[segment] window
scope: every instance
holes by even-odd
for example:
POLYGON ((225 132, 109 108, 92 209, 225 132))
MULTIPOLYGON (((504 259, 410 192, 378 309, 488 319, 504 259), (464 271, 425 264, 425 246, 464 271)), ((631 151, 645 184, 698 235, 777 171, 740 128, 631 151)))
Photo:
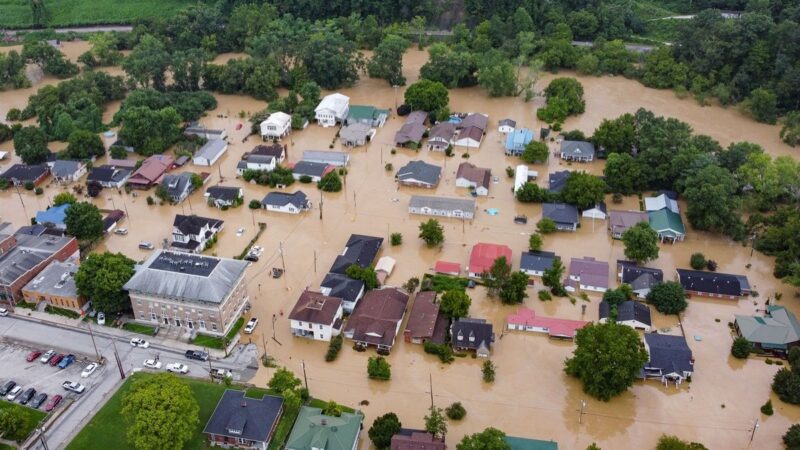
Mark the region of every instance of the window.
POLYGON ((157 317, 155 313, 151 310, 150 313, 150 320, 153 321, 157 321, 157 317))
POLYGON ((217 324, 215 323, 210 324, 212 325, 212 329, 213 331, 217 331, 217 324))
POLYGON ((319 325, 319 329, 322 330, 323 329, 323 325, 319 325))
POLYGON ((206 328, 205 321, 201 320, 199 322, 199 328, 205 330, 206 328))

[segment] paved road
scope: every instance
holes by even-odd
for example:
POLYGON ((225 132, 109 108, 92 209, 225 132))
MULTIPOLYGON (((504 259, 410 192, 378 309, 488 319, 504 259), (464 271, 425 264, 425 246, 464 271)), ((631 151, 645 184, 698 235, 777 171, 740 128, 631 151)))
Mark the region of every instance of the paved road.
MULTIPOLYGON (((189 376, 206 377, 208 373, 208 363, 188 360, 184 357, 183 350, 176 350, 160 345, 152 345, 150 349, 133 348, 125 337, 109 335, 96 330, 95 339, 97 350, 108 362, 98 381, 71 406, 45 433, 50 448, 63 448, 103 405, 122 383, 114 358, 114 344, 119 354, 123 369, 129 375, 133 369, 140 369, 144 360, 152 358, 157 354, 163 363, 180 362, 187 365, 190 369, 189 376)), ((52 348, 61 351, 94 358, 95 348, 87 330, 45 324, 17 317, 10 316, 0 318, 0 337, 6 340, 24 343, 45 349, 52 348)), ((252 367, 257 351, 254 345, 237 347, 228 358, 222 361, 212 360, 212 366, 231 369, 234 380, 247 380, 252 377, 255 371, 252 367)))
MULTIPOLYGON (((93 26, 54 28, 55 33, 67 33, 71 32, 82 33, 105 32, 117 31, 120 32, 127 32, 132 31, 133 27, 129 25, 109 25, 105 26, 93 26)), ((23 29, 21 30, 9 30, 5 32, 10 35, 14 35, 21 33, 37 31, 42 31, 35 29, 23 29)))

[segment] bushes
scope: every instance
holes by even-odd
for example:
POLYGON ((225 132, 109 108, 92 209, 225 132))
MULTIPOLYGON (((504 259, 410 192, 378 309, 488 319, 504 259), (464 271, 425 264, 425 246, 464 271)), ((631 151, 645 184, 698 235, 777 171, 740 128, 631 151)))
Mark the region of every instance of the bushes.
POLYGON ((260 209, 261 207, 261 203, 259 200, 255 199, 254 199, 249 202, 248 207, 253 210, 260 209))
POLYGON ((746 359, 752 351, 752 346, 749 341, 743 337, 737 337, 734 341, 731 348, 731 353, 735 358, 740 359, 746 359))
POLYGON ((467 413, 463 405, 459 402, 455 402, 448 406, 445 410, 447 417, 452 420, 461 420, 465 417, 467 413))
POLYGON ((495 382, 495 367, 491 360, 485 360, 482 366, 482 377, 484 382, 491 383, 495 382))
POLYGON ((548 218, 542 218, 537 224, 537 230, 542 234, 547 234, 552 233, 556 231, 556 224, 552 219, 548 218))
POLYGON ((760 411, 765 415, 770 416, 774 414, 772 403, 770 398, 765 404, 761 406, 760 411))
POLYGON ((397 246, 402 244, 402 242, 403 238, 402 233, 396 232, 397 233, 392 233, 390 237, 391 245, 393 246, 397 246))
POLYGON ((329 345, 329 348, 325 356, 325 360, 328 362, 334 361, 337 357, 341 349, 343 343, 343 339, 341 335, 337 335, 332 338, 329 345))
POLYGON ((544 301, 548 301, 552 300, 552 295, 546 290, 540 290, 537 295, 538 295, 539 300, 544 301))
POLYGON ((369 379, 382 380, 389 380, 391 377, 391 367, 387 360, 381 356, 375 357, 370 357, 368 361, 367 371, 369 379))
POLYGON ((690 266, 695 270, 703 270, 706 265, 706 260, 703 254, 698 252, 691 255, 690 262, 690 266))
POLYGON ((426 341, 423 346, 424 351, 429 354, 433 354, 439 357, 440 361, 443 363, 451 363, 454 359, 452 348, 446 344, 437 344, 430 341, 426 341))

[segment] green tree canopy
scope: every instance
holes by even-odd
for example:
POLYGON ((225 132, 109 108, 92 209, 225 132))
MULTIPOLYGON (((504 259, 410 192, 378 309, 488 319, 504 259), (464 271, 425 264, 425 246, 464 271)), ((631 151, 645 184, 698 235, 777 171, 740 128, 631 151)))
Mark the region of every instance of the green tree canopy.
POLYGON ((106 253, 93 253, 79 266, 75 279, 78 294, 92 301, 95 309, 110 315, 126 310, 130 308, 127 292, 122 289, 123 285, 133 276, 135 262, 121 253, 106 253))
POLYGON ((363 268, 356 264, 353 264, 346 269, 346 276, 352 279, 364 281, 365 286, 365 290, 372 290, 379 286, 379 281, 374 268, 370 266, 363 268))
POLYGON ((640 161, 625 153, 613 153, 608 155, 604 169, 604 174, 607 185, 612 192, 629 195, 641 192, 645 189, 646 183, 644 176, 644 171, 640 161))
POLYGON ((529 238, 529 251, 541 251, 543 244, 543 239, 540 233, 533 233, 529 238))
POLYGON ((700 443, 683 441, 676 436, 668 435, 665 434, 660 437, 657 444, 656 450, 707 450, 709 449, 700 443))
POLYGON ((425 430, 436 438, 443 440, 447 432, 447 421, 442 409, 434 406, 430 406, 428 414, 424 418, 425 426, 425 430))
POLYGON ((582 171, 577 172, 572 172, 566 182, 561 194, 561 199, 565 202, 573 205, 580 209, 586 209, 592 207, 603 199, 605 195, 606 184, 603 180, 595 176, 582 171))
POLYGON ((17 154, 25 164, 33 165, 45 163, 50 154, 47 144, 48 140, 46 135, 40 128, 32 126, 27 126, 14 133, 14 147, 17 154))
POLYGON ((692 226, 699 230, 718 231, 734 238, 742 237, 744 230, 738 211, 740 206, 740 201, 737 195, 738 183, 732 174, 726 170, 716 165, 709 165, 704 168, 685 181, 685 188, 683 193, 688 205, 686 213, 688 219, 692 226))
POLYGON ((80 202, 72 205, 66 212, 65 218, 66 230, 68 234, 73 236, 80 240, 95 240, 102 236, 104 229, 102 215, 96 206, 87 202, 80 202))
POLYGON ((478 433, 467 435, 457 444, 456 449, 459 450, 511 450, 510 446, 505 439, 505 433, 497 429, 490 427, 478 433))
POLYGON ((624 232, 621 238, 625 247, 624 251, 626 258, 636 262, 638 265, 651 260, 657 259, 659 254, 658 239, 658 233, 650 227, 648 223, 644 222, 640 222, 635 225, 624 232))
POLYGON ((673 281, 667 281, 653 286, 647 296, 648 303, 652 303, 658 311, 664 314, 677 314, 683 311, 688 305, 685 292, 683 287, 680 283, 673 281))
POLYGON ((79 129, 72 132, 68 138, 68 146, 65 153, 68 158, 73 159, 88 159, 101 156, 105 154, 105 148, 101 139, 96 133, 89 131, 79 129))
POLYGON ((440 82, 423 79, 407 87, 405 94, 405 103, 410 106, 412 110, 421 110, 431 113, 435 113, 440 110, 447 107, 449 103, 449 94, 446 87, 440 82))
POLYGON ((138 106, 125 109, 119 117, 121 125, 119 136, 127 145, 131 146, 140 154, 146 156, 162 153, 180 138, 182 118, 173 107, 166 107, 157 111, 145 106, 138 106))
POLYGON ((793 424, 782 437, 782 441, 786 447, 786 450, 800 450, 800 424, 793 424))
POLYGON ((368 435, 374 446, 379 450, 384 450, 390 448, 391 444, 391 438, 400 431, 402 426, 400 421, 396 414, 392 412, 389 412, 375 419, 372 425, 368 431, 368 435))
POLYGON ((9 437, 17 435, 25 424, 25 418, 21 409, 19 408, 6 408, 1 410, 0 411, 0 437, 4 437, 8 439, 9 437))
POLYGON ((146 34, 139 39, 138 44, 133 48, 131 52, 122 62, 122 67, 128 75, 131 80, 142 87, 152 87, 162 92, 166 87, 166 72, 170 62, 170 56, 163 41, 157 37, 150 34, 146 34))
POLYGON ((420 223, 419 228, 420 232, 419 237, 425 242, 428 247, 434 247, 444 242, 444 229, 436 219, 429 219, 425 222, 420 223))
POLYGON ((562 284, 562 280, 565 270, 563 263, 558 255, 554 260, 552 266, 544 271, 542 278, 542 283, 546 286, 550 288, 551 292, 555 295, 561 296, 565 295, 565 290, 562 284))
POLYGON ((285 367, 281 367, 277 369, 268 383, 269 388, 279 393, 284 393, 284 392, 297 389, 301 384, 301 380, 294 375, 294 373, 285 367))
POLYGON ((540 163, 544 162, 548 159, 549 153, 547 146, 543 141, 533 140, 526 145, 524 150, 520 157, 521 160, 527 163, 540 163))
POLYGON ((405 85, 406 80, 402 72, 402 57, 410 43, 405 39, 397 35, 391 34, 386 36, 374 50, 373 56, 367 65, 369 77, 385 79, 392 86, 400 86, 405 85))
POLYGON ((636 143, 636 132, 634 115, 627 113, 615 119, 604 119, 595 131, 592 140, 596 146, 601 147, 608 153, 624 153, 631 154, 636 143))
POLYGON ((368 363, 367 367, 368 377, 372 379, 383 380, 389 380, 391 377, 391 367, 388 361, 384 357, 380 356, 372 357, 368 358, 368 363))
POLYGON ((463 290, 453 289, 445 292, 442 296, 439 303, 440 311, 448 317, 455 319, 468 316, 469 308, 471 305, 471 298, 463 290))
POLYGON ((59 206, 63 204, 73 204, 77 202, 77 200, 73 194, 69 192, 62 192, 53 197, 53 206, 59 206))
POLYGON ((772 124, 776 123, 778 112, 778 108, 777 104, 778 100, 776 94, 767 88, 757 88, 751 94, 749 100, 748 108, 750 112, 757 121, 772 124))

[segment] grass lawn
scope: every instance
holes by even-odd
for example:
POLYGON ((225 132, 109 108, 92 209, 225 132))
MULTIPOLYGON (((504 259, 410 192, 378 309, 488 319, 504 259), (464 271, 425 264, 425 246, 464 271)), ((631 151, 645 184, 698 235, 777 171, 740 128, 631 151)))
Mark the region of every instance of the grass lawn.
POLYGON ((422 284, 424 287, 428 279, 431 284, 430 289, 440 293, 450 290, 458 290, 465 291, 468 285, 469 281, 467 278, 456 277, 438 274, 436 275, 424 274, 422 284))
MULTIPOLYGON (((189 0, 49 0, 44 3, 49 17, 46 26, 60 26, 98 24, 129 23, 135 19, 142 18, 167 18, 173 15, 178 11, 196 2, 189 0)), ((26 28, 32 26, 32 14, 29 0, 0 0, 0 27, 26 28)))
POLYGON ((155 327, 150 326, 136 323, 127 322, 123 325, 123 329, 129 331, 146 335, 151 336, 155 336, 155 327))
POLYGON ((193 342, 194 345, 216 349, 223 349, 226 342, 230 342, 243 326, 244 322, 244 318, 240 317, 229 332, 224 339, 219 337, 202 334, 198 333, 193 342))
POLYGON ((51 305, 45 306, 45 312, 56 315, 59 315, 73 319, 76 319, 80 317, 80 314, 75 311, 69 309, 57 307, 51 305))
POLYGON ((23 425, 19 432, 5 437, 7 439, 17 441, 21 441, 28 437, 31 432, 45 417, 46 413, 24 406, 9 402, 4 400, 0 400, 0 411, 7 410, 12 410, 16 409, 22 413, 23 421, 23 425))
POLYGON ((4 444, 0 443, 0 450, 14 450, 17 448, 4 444))

